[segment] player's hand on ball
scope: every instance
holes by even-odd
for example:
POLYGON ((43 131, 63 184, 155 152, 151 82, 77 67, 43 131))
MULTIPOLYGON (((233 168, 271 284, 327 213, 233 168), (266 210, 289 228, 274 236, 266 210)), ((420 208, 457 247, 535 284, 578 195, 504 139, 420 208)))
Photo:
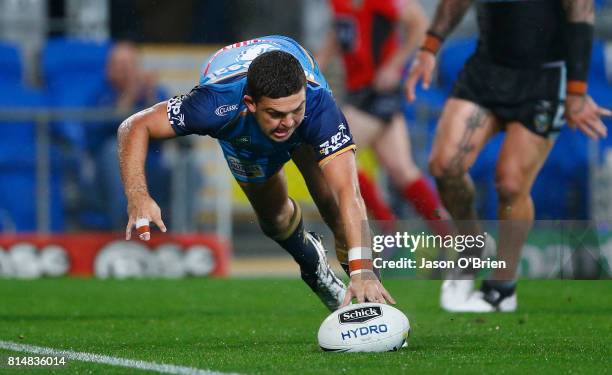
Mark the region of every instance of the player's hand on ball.
POLYGON ((150 240, 150 230, 149 223, 152 222, 156 224, 159 229, 163 232, 167 231, 166 227, 161 217, 161 210, 155 201, 149 195, 143 195, 137 198, 128 199, 128 212, 129 218, 126 230, 126 241, 131 239, 132 230, 135 226, 141 240, 146 241, 150 240))
POLYGON ((598 106, 589 95, 579 95, 569 94, 566 99, 565 107, 565 116, 569 126, 573 129, 579 129, 592 139, 598 139, 607 136, 607 129, 600 117, 608 116, 612 116, 612 111, 598 106))
POLYGON ((409 74, 405 84, 406 95, 408 102, 413 102, 416 98, 415 91, 416 85, 419 80, 422 80, 422 87, 425 89, 429 89, 432 79, 433 72, 436 65, 436 58, 434 54, 430 52, 421 50, 417 54, 411 66, 409 74))
POLYGON ((352 276, 343 302, 341 307, 347 306, 353 298, 357 299, 358 303, 370 302, 381 303, 388 303, 395 304, 396 302, 386 289, 382 285, 374 273, 370 271, 369 272, 365 272, 352 276))

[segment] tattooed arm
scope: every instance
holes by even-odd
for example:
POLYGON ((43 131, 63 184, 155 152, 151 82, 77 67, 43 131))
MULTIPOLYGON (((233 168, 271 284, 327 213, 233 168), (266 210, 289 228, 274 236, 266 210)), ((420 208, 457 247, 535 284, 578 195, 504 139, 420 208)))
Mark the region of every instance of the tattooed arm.
POLYGON ((565 117, 570 127, 579 129, 592 139, 607 137, 607 129, 601 120, 601 116, 610 116, 612 112, 598 106, 587 93, 587 81, 593 41, 593 34, 594 12, 593 0, 562 0, 562 4, 566 14, 566 21, 565 25, 567 29, 566 54, 565 59, 567 67, 567 92, 565 117))
POLYGON ((409 75, 405 85, 406 98, 411 102, 416 99, 415 92, 416 83, 422 79, 422 85, 424 89, 428 89, 432 79, 432 74, 435 68, 436 62, 435 56, 443 41, 453 30, 461 20, 472 3, 472 0, 441 0, 437 8, 434 18, 428 31, 424 42, 411 67, 409 75))
POLYGON ((567 68, 568 88, 568 92, 575 94, 585 94, 591 56, 591 52, 594 36, 594 15, 593 0, 562 0, 562 5, 564 9, 566 20, 560 22, 565 25, 567 38, 566 43, 565 57, 567 68))
POLYGON ((473 1, 471 0, 441 0, 437 7, 435 15, 430 27, 428 31, 442 39, 446 38, 460 22, 473 1))
POLYGON ((593 0, 562 0, 562 4, 565 11, 567 15, 567 20, 570 22, 585 22, 590 24, 594 24, 594 9, 593 0))

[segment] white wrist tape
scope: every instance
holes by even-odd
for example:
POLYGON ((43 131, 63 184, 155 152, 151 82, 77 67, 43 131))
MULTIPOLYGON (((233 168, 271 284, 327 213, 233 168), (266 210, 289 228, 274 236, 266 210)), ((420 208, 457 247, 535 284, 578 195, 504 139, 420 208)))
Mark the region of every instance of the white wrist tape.
POLYGON ((138 228, 144 226, 148 226, 149 224, 149 220, 145 218, 138 218, 136 221, 136 228, 138 228))
POLYGON ((367 247, 356 247, 349 249, 348 254, 349 275, 352 276, 359 273, 372 270, 372 250, 367 247))
POLYGON ((369 269, 356 269, 358 270, 351 271, 349 275, 351 277, 355 275, 357 275, 363 273, 370 273, 374 274, 374 271, 369 269))
POLYGON ((370 248, 366 247, 354 247, 348 250, 348 257, 349 263, 351 260, 366 259, 372 259, 372 251, 370 248))

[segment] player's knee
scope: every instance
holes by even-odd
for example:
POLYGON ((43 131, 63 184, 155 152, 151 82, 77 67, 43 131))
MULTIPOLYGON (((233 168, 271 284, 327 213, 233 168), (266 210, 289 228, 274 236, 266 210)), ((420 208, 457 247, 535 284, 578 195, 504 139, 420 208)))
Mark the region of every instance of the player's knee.
POLYGON ((275 238, 283 233, 286 226, 282 224, 285 222, 281 217, 275 219, 273 218, 259 219, 259 224, 261 229, 265 235, 271 238, 275 238))
POLYGON ((295 229, 299 223, 302 216, 300 206, 290 198, 285 206, 277 212, 264 215, 259 215, 258 218, 259 224, 264 234, 273 239, 281 239, 290 235, 295 229))
POLYGON ((437 179, 441 179, 457 177, 463 176, 466 172, 465 168, 460 163, 455 163, 451 157, 443 154, 432 154, 429 160, 429 164, 428 165, 430 174, 437 179))
POLYGON ((524 187, 523 179, 519 176, 514 174, 498 174, 496 178, 496 189, 498 196, 499 202, 510 202, 514 201, 520 197, 525 194, 529 194, 529 190, 524 187))

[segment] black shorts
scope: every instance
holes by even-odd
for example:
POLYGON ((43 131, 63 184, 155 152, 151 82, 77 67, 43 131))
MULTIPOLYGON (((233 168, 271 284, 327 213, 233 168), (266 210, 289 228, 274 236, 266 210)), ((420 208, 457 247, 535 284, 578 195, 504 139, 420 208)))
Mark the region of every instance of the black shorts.
POLYGON ((379 119, 386 123, 390 122, 394 114, 399 113, 401 114, 403 109, 403 98, 400 90, 399 89, 387 92, 377 92, 371 87, 366 87, 361 89, 347 92, 346 99, 346 103, 379 119))
POLYGON ((538 69, 517 69, 494 64, 475 55, 468 59, 453 88, 452 97, 463 99, 473 102, 490 111, 503 123, 518 122, 537 135, 544 137, 557 133, 564 124, 563 114, 564 110, 566 82, 565 75, 565 67, 563 62, 547 64, 538 69))

